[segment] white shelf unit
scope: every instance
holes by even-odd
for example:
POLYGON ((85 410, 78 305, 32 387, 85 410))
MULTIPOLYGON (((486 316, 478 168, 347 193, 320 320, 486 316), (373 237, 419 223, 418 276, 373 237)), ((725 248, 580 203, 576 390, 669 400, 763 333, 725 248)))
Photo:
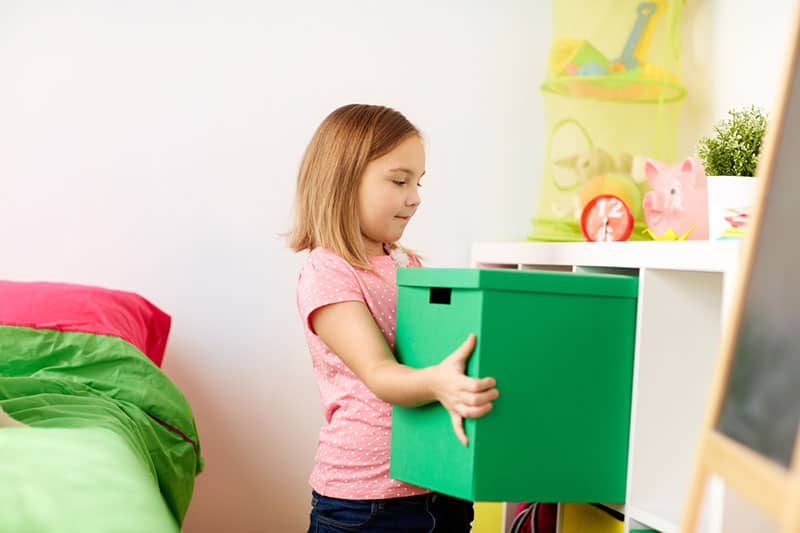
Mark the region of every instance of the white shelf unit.
MULTIPOLYGON (((474 268, 508 268, 621 273, 639 276, 639 285, 626 500, 624 504, 626 533, 633 527, 642 525, 666 533, 676 533, 688 489, 716 362, 724 316, 738 279, 741 243, 737 241, 682 241, 675 242, 567 243, 479 242, 472 245, 471 261, 474 268)), ((719 487, 717 493, 706 498, 706 514, 702 530, 715 533, 721 531, 724 513, 719 487)))

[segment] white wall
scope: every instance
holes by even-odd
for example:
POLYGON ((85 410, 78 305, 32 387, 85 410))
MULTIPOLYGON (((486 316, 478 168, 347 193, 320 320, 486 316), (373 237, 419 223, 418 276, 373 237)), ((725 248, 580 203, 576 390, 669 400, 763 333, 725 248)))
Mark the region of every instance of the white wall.
POLYGON ((295 175, 303 149, 320 120, 335 107, 352 102, 381 103, 399 108, 427 134, 429 150, 423 207, 404 241, 424 254, 431 264, 465 266, 472 239, 523 239, 534 209, 543 142, 539 85, 549 43, 549 4, 525 0, 434 2, 423 1, 184 2, 153 0, 133 2, 4 0, 0 12, 0 278, 83 282, 138 291, 173 315, 174 324, 164 367, 194 405, 208 467, 199 479, 185 529, 190 532, 301 531, 307 520, 309 490, 306 484, 321 418, 318 398, 294 305, 294 280, 302 257, 293 255, 276 236, 287 229, 295 175))
POLYGON ((682 125, 679 137, 679 154, 693 154, 699 137, 711 134, 713 125, 727 116, 728 109, 756 105, 771 111, 775 100, 782 89, 782 77, 789 53, 787 49, 799 0, 690 0, 685 7, 683 61, 685 83, 689 92, 683 108, 682 125))

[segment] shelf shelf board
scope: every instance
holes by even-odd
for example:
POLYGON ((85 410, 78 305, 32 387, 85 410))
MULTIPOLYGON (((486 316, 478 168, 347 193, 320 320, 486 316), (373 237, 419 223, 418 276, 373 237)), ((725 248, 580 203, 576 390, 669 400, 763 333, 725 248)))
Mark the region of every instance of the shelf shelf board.
POLYGON ((645 509, 631 505, 626 505, 627 516, 636 521, 662 533, 677 533, 679 529, 679 513, 661 509, 655 510, 645 509))
POLYGON ((603 243, 588 242, 572 243, 529 242, 513 241, 477 242, 472 244, 472 259, 477 266, 522 265, 572 265, 602 267, 639 268, 715 272, 726 272, 738 266, 742 241, 732 240, 716 241, 646 241, 603 243))

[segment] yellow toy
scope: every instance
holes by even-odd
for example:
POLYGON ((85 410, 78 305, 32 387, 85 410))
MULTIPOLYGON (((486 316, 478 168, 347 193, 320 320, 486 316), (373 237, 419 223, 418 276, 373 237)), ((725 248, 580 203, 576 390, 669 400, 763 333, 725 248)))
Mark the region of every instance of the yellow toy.
POLYGON ((683 241, 688 240, 689 235, 694 231, 695 227, 691 227, 687 232, 680 236, 671 228, 669 228, 665 231, 663 235, 657 236, 650 228, 646 228, 641 232, 648 235, 654 240, 659 241, 683 241))
POLYGON ((654 11, 650 14, 639 39, 633 50, 633 56, 643 65, 646 61, 646 52, 648 49, 654 32, 657 26, 657 21, 659 17, 665 10, 665 4, 664 0, 649 0, 655 7, 654 11))

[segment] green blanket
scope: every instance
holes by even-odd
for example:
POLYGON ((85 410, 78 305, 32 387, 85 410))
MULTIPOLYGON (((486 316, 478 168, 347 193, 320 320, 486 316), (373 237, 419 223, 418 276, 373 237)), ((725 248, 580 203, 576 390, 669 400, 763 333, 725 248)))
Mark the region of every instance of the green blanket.
POLYGON ((178 530, 189 505, 196 476, 202 468, 198 436, 190 406, 183 395, 164 373, 136 348, 118 337, 0 325, 0 408, 27 427, 0 427, 0 531, 154 532, 178 530))

